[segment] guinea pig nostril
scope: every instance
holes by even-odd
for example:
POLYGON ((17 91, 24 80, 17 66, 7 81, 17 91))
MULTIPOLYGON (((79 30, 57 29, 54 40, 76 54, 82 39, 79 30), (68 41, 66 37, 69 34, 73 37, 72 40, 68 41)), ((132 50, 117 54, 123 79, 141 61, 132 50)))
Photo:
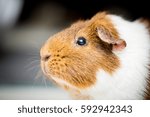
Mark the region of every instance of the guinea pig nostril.
POLYGON ((51 56, 52 55, 47 55, 43 57, 42 60, 45 61, 49 60, 51 56))

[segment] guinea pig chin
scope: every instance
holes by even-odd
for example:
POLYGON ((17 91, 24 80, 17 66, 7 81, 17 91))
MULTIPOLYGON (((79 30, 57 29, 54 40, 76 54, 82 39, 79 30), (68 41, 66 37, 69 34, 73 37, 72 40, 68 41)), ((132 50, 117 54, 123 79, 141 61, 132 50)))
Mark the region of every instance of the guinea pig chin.
POLYGON ((45 64, 41 61, 41 68, 45 76, 46 75, 47 76, 48 75, 45 64))

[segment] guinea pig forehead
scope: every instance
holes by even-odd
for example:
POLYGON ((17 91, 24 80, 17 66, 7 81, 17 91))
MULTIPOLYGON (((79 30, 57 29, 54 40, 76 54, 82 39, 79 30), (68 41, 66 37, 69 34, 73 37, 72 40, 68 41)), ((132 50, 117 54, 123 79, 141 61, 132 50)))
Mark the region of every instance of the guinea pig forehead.
POLYGON ((73 25, 68 28, 65 29, 58 33, 54 35, 50 38, 49 39, 49 44, 52 44, 57 42, 58 44, 62 43, 66 43, 67 42, 68 43, 72 41, 74 38, 75 40, 75 38, 78 33, 78 31, 79 33, 81 29, 82 30, 85 26, 85 21, 79 21, 73 24, 73 25))
POLYGON ((90 24, 87 25, 79 30, 76 35, 76 37, 84 37, 88 39, 89 38, 92 36, 94 36, 96 34, 96 30, 95 26, 94 26, 90 24))

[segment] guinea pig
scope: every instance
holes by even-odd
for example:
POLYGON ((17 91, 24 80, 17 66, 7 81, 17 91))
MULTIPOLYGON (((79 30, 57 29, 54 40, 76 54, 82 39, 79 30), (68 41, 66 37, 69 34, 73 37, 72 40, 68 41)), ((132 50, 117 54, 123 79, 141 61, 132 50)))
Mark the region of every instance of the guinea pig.
POLYGON ((48 39, 41 49, 40 53, 41 57, 41 66, 42 70, 46 77, 52 80, 59 86, 63 88, 70 93, 73 99, 98 99, 124 100, 129 100, 133 99, 137 100, 144 99, 150 99, 150 41, 149 22, 143 19, 136 20, 131 22, 126 20, 120 16, 111 14, 104 12, 100 12, 88 20, 81 20, 76 22, 69 27, 54 35, 48 39))

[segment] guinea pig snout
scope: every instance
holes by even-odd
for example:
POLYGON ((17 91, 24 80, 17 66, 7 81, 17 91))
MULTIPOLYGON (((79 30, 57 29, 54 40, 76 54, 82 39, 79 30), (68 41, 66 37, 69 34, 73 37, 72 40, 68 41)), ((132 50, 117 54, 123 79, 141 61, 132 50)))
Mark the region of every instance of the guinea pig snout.
POLYGON ((51 53, 44 48, 42 48, 40 52, 41 60, 43 62, 47 62, 51 57, 51 53))
POLYGON ((51 57, 51 55, 50 54, 46 54, 48 55, 41 56, 41 60, 45 62, 49 60, 51 57))

